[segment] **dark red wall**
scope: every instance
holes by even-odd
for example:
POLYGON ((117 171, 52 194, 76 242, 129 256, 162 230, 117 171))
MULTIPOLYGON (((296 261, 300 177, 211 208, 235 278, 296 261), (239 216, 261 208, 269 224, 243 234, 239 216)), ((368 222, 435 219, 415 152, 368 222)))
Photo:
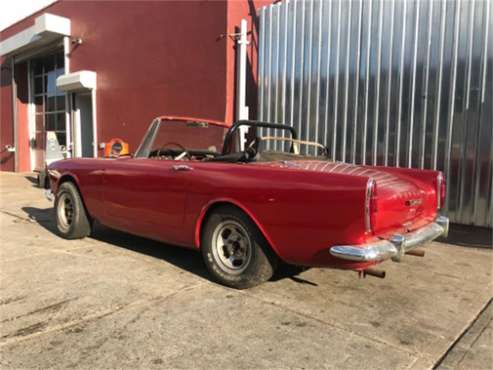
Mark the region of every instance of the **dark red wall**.
POLYGON ((17 171, 24 172, 30 170, 30 161, 28 115, 28 83, 27 62, 23 62, 15 65, 15 74, 14 72, 17 92, 16 108, 17 106, 17 134, 18 140, 16 144, 16 148, 18 156, 17 171))
MULTIPOLYGON (((70 71, 91 70, 97 72, 97 109, 98 142, 104 142, 116 136, 121 137, 129 142, 131 151, 135 150, 150 121, 158 115, 185 115, 230 122, 234 119, 235 69, 234 41, 227 37, 219 38, 221 34, 233 33, 241 18, 248 17, 250 25, 255 19, 255 9, 271 1, 248 0, 242 1, 134 1, 130 2, 68 1, 62 0, 25 19, 0 33, 0 39, 4 39, 32 25, 36 17, 45 12, 67 17, 72 20, 72 36, 83 38, 82 44, 72 49, 70 71)), ((250 47, 250 60, 256 60, 255 41, 250 47)), ((8 119, 7 115, 2 112, 2 132, 8 119)), ((256 105, 256 95, 250 95, 250 105, 256 105)), ((250 84, 254 84, 254 73, 250 73, 250 84)), ((2 99, 2 111, 9 103, 2 99)), ((7 88, 2 88, 2 95, 8 95, 7 88)), ((256 64, 251 66, 256 72, 256 64)))
POLYGON ((13 118, 12 111, 12 99, 10 63, 4 59, 0 57, 1 72, 0 77, 0 170, 9 171, 14 171, 14 152, 8 152, 5 148, 6 145, 10 145, 14 146, 14 135, 12 122, 13 118))

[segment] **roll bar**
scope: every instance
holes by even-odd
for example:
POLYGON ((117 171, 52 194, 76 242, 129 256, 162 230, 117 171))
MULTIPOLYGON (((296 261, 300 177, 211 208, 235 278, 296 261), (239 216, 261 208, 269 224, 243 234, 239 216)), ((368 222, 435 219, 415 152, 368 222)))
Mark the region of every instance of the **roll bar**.
POLYGON ((223 152, 222 154, 224 155, 230 152, 232 144, 232 140, 236 132, 242 126, 248 126, 258 128, 266 128, 279 129, 283 130, 290 131, 293 139, 297 139, 297 133, 295 129, 291 126, 287 125, 261 121, 249 120, 241 120, 234 123, 230 128, 226 134, 224 139, 223 152))

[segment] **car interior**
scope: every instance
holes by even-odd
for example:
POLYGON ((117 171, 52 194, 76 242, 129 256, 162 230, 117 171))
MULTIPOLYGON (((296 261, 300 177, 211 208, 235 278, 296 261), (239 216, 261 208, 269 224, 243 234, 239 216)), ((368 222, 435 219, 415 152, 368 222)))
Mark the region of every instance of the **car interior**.
POLYGON ((205 149, 200 149, 187 147, 173 139, 173 135, 167 135, 167 140, 173 140, 160 144, 149 151, 148 158, 154 158, 160 160, 182 160, 235 163, 240 162, 259 162, 294 159, 318 159, 327 160, 328 154, 327 148, 319 143, 297 139, 297 132, 292 126, 255 121, 238 121, 225 133, 221 152, 212 144, 205 149), (239 150, 238 132, 241 126, 248 126, 244 150, 239 150), (272 131, 278 130, 283 136, 270 135, 260 136, 261 128, 266 128, 272 131))

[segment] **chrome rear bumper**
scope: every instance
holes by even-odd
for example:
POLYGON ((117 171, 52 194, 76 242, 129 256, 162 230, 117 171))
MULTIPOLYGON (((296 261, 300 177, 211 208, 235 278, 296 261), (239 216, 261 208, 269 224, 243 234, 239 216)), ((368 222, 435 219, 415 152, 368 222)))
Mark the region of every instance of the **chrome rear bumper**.
POLYGON ((336 257, 347 260, 361 262, 383 261, 390 258, 394 261, 399 262, 405 253, 419 246, 435 239, 440 236, 447 236, 449 227, 449 218, 442 216, 438 216, 434 222, 424 227, 412 232, 404 234, 395 234, 388 240, 383 240, 371 243, 360 245, 344 245, 334 246, 330 248, 330 254, 336 257))

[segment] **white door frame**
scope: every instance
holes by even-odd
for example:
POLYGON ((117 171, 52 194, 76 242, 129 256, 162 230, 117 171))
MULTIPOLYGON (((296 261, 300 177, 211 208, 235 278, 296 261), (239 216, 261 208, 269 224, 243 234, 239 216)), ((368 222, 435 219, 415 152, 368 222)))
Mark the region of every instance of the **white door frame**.
POLYGON ((97 131, 95 105, 96 107, 96 93, 95 89, 76 91, 69 93, 70 97, 69 101, 70 101, 72 129, 73 139, 72 137, 73 142, 72 153, 73 157, 82 157, 82 126, 80 110, 77 106, 77 99, 76 97, 78 94, 83 95, 90 95, 91 99, 92 130, 93 130, 92 137, 93 135, 93 158, 97 157, 98 150, 97 141, 97 131))

